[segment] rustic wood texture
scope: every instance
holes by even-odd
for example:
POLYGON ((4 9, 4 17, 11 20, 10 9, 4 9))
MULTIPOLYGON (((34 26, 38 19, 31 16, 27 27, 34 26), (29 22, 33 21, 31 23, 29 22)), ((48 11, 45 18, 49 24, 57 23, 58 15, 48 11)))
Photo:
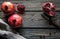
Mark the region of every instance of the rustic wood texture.
MULTIPOLYGON (((46 37, 45 37, 46 39, 60 39, 60 32, 59 29, 56 29, 56 27, 52 25, 49 25, 47 21, 40 15, 44 12, 42 12, 42 8, 41 7, 42 7, 42 5, 44 2, 50 1, 50 2, 53 2, 56 5, 56 17, 58 19, 60 18, 60 0, 1 0, 0 5, 3 1, 10 1, 15 4, 14 4, 16 6, 17 4, 21 3, 21 4, 24 4, 26 6, 25 14, 22 15, 20 14, 23 17, 23 25, 22 25, 22 28, 18 30, 19 33, 28 39, 43 39, 41 37, 43 33, 46 37), (50 36, 49 33, 52 32, 52 35, 50 36), (54 34, 55 33, 55 34, 54 34), (47 36, 46 36, 47 35, 47 36)), ((1 11, 1 9, 0 9, 0 16, 2 19, 4 16, 3 12, 1 11)), ((19 13, 16 12, 18 15, 19 13)), ((58 23, 57 23, 58 24, 58 23)), ((60 25, 60 24, 59 24, 60 25)), ((44 38, 44 37, 43 37, 44 38)))

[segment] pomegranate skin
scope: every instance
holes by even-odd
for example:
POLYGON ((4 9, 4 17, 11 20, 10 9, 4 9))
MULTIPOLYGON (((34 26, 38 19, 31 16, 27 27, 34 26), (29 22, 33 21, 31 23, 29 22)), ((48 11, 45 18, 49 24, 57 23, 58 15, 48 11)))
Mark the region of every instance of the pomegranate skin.
POLYGON ((18 12, 22 14, 23 14, 25 10, 25 6, 22 4, 18 4, 17 7, 17 12, 18 12))
POLYGON ((50 17, 55 16, 56 12, 50 11, 49 14, 49 16, 52 16, 50 17))
POLYGON ((47 3, 43 3, 42 8, 43 12, 49 15, 50 16, 54 16, 55 14, 55 8, 56 8, 54 4, 50 2, 45 2, 47 3))
POLYGON ((8 23, 12 26, 10 27, 15 28, 21 27, 22 21, 22 17, 17 14, 15 14, 11 15, 8 19, 8 23))
POLYGON ((54 4, 50 2, 45 2, 47 3, 43 3, 42 7, 43 11, 48 12, 52 9, 56 10, 55 9, 55 5, 54 4))
POLYGON ((15 8, 13 3, 9 2, 3 2, 1 6, 1 10, 3 11, 5 15, 9 15, 13 13, 15 8))

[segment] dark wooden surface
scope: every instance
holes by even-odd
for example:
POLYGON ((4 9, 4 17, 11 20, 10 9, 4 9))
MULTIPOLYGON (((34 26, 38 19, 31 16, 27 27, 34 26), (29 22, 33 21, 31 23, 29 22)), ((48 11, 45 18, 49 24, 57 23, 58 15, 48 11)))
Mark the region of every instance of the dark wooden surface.
MULTIPOLYGON (((56 6, 56 18, 58 18, 59 20, 60 16, 60 0, 12 0, 14 1, 10 0, 1 0, 0 4, 4 1, 9 1, 13 2, 15 6, 20 3, 25 5, 26 7, 25 14, 22 15, 20 14, 23 18, 23 22, 22 29, 19 29, 19 33, 28 39, 42 39, 41 36, 43 35, 47 36, 44 38, 49 39, 60 39, 60 30, 58 29, 56 29, 56 27, 52 25, 47 24, 49 23, 40 15, 43 13, 42 10, 41 5, 42 7, 42 3, 49 1, 54 3, 56 6), (49 34, 51 31, 52 35, 50 36, 49 34)), ((3 12, 0 10, 0 17, 3 18, 4 16, 3 12)), ((16 11, 15 13, 17 13, 16 11)), ((19 14, 19 13, 18 12, 18 14, 19 14)))

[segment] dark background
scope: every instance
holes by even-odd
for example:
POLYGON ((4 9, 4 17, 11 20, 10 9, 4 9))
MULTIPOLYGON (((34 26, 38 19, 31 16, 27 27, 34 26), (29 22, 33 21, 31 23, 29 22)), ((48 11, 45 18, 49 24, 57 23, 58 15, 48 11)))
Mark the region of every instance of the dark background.
MULTIPOLYGON (((42 7, 42 3, 46 2, 50 1, 48 2, 53 2, 56 6, 56 18, 59 20, 60 16, 60 0, 0 0, 0 6, 2 2, 5 1, 9 1, 13 2, 15 6, 20 3, 20 4, 24 4, 26 7, 25 14, 22 15, 20 14, 23 18, 23 24, 21 29, 19 29, 19 33, 23 36, 28 39, 44 39, 42 38, 47 39, 60 39, 60 29, 56 29, 56 27, 52 25, 47 24, 49 23, 40 15, 43 13, 42 10, 41 5, 42 7), (51 34, 51 35, 50 36, 50 34, 51 34), (45 37, 44 38, 44 36, 45 36, 45 37)), ((4 16, 3 12, 0 10, 0 17, 3 18, 4 16)), ((56 24, 60 25, 60 21, 57 21, 56 20, 56 24)), ((16 11, 15 13, 17 13, 16 11)), ((18 12, 18 14, 19 14, 19 13, 18 12)))

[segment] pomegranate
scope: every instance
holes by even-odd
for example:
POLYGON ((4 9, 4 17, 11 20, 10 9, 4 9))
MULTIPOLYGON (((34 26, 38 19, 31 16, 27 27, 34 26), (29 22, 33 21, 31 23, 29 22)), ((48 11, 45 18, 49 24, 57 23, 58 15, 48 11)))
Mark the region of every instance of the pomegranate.
POLYGON ((21 14, 24 13, 25 9, 25 6, 22 4, 18 4, 17 7, 17 12, 20 12, 21 14))
POLYGON ((8 19, 8 23, 12 26, 10 27, 15 28, 21 27, 22 21, 22 17, 17 14, 15 14, 11 15, 8 19))
POLYGON ((55 14, 55 5, 54 4, 50 2, 47 2, 43 4, 42 7, 42 8, 44 12, 45 13, 50 16, 54 16, 55 14))
POLYGON ((13 13, 15 8, 14 9, 14 4, 10 2, 3 2, 1 6, 1 10, 3 11, 5 15, 9 15, 13 13))
POLYGON ((54 16, 55 14, 55 12, 54 11, 50 11, 49 14, 49 16, 54 16))

